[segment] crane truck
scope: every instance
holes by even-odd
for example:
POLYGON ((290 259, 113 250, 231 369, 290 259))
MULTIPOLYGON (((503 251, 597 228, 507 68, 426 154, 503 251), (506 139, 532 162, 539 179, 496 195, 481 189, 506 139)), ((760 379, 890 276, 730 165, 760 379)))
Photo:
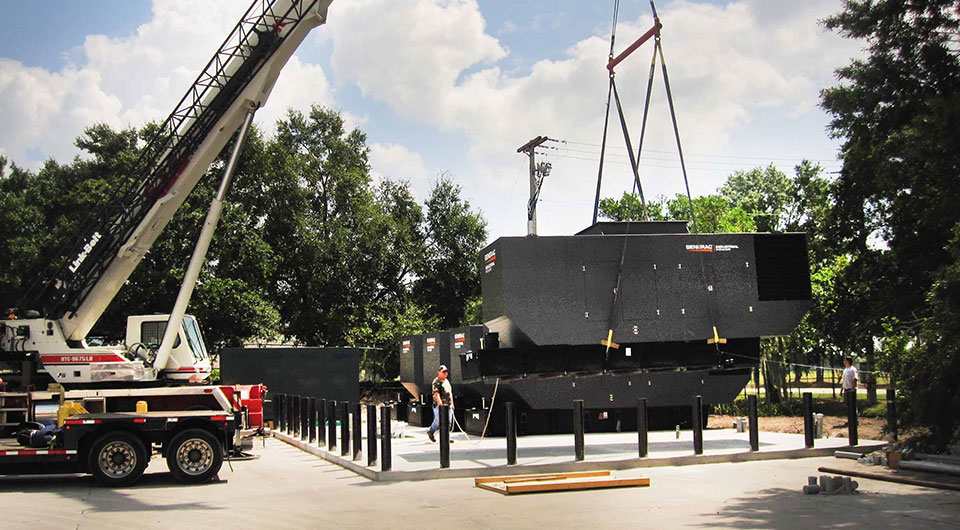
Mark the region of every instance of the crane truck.
POLYGON ((0 473, 88 472, 107 485, 128 485, 138 480, 155 450, 165 457, 172 474, 182 482, 201 482, 217 475, 225 452, 233 447, 241 429, 262 422, 262 386, 206 386, 212 366, 196 319, 185 312, 216 226, 242 146, 257 109, 266 102, 283 67, 312 29, 326 22, 330 0, 255 0, 171 113, 140 152, 130 184, 86 224, 61 268, 53 268, 22 300, 0 317, 0 362, 14 368, 0 387, 0 436, 17 434, 16 438, 0 438, 0 473), (95 346, 87 342, 87 335, 208 168, 236 133, 234 143, 170 315, 128 316, 124 347, 95 346), (43 391, 33 388, 40 379, 55 382, 43 391))

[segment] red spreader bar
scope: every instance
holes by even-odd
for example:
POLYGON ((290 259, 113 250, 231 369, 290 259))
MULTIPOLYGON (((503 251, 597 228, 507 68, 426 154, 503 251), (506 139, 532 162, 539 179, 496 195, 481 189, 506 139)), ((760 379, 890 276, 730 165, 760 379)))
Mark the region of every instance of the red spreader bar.
POLYGON ((618 55, 614 58, 610 59, 607 66, 608 71, 613 72, 614 68, 648 40, 655 35, 659 35, 662 25, 658 18, 655 22, 654 26, 645 33, 618 55))

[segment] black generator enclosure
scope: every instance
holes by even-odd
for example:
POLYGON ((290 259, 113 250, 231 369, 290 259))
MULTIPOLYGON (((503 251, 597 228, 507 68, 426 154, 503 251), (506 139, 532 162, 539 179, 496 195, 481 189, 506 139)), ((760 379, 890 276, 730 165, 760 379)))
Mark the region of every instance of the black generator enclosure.
POLYGON ((401 341, 400 360, 400 375, 402 384, 408 391, 413 396, 417 399, 428 390, 424 384, 423 373, 424 369, 423 358, 423 344, 422 335, 407 335, 402 337, 401 341))
MULTIPOLYGON (((220 354, 221 379, 224 384, 240 384, 261 383, 266 385, 270 394, 285 394, 356 403, 360 399, 359 363, 363 348, 296 348, 276 347, 272 348, 224 348, 220 354)), ((273 407, 265 407, 266 420, 271 418, 273 407)))
POLYGON ((457 412, 463 411, 465 430, 496 435, 503 432, 503 402, 516 402, 520 434, 571 432, 573 400, 584 400, 587 431, 635 429, 637 398, 646 398, 651 419, 672 425, 688 424, 693 396, 701 396, 705 406, 733 401, 759 363, 760 337, 789 335, 812 304, 806 237, 801 233, 690 234, 684 221, 662 222, 598 223, 573 236, 501 237, 483 249, 480 264, 484 325, 450 330, 450 364, 442 352, 424 356, 424 383, 428 386, 440 361, 450 366, 457 412))
POLYGON ((420 388, 425 395, 424 402, 430 403, 430 397, 425 394, 432 394, 432 382, 437 376, 439 366, 444 365, 448 367, 448 375, 452 385, 463 378, 451 366, 451 355, 450 332, 446 331, 439 331, 422 335, 423 361, 422 375, 424 386, 420 388))
POLYGON ((485 326, 479 325, 474 325, 451 329, 449 333, 450 342, 451 372, 451 382, 455 384, 467 380, 473 380, 480 376, 479 366, 476 356, 482 350, 487 330, 485 326))

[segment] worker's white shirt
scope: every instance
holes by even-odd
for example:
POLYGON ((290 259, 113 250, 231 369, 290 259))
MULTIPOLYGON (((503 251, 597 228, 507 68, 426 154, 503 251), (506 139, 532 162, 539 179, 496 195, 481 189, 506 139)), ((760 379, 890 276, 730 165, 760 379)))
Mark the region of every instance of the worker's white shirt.
POLYGON ((842 388, 845 390, 855 389, 858 378, 859 380, 858 370, 853 366, 844 369, 842 377, 842 388))

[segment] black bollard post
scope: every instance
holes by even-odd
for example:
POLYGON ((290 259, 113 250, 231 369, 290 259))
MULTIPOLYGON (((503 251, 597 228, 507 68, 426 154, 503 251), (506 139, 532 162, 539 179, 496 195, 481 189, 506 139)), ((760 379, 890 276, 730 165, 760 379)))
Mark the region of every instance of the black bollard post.
POLYGON ((804 392, 803 395, 804 432, 805 438, 805 448, 814 448, 814 430, 815 428, 813 418, 813 395, 809 392, 804 392))
POLYGON ((584 400, 574 400, 573 405, 573 421, 574 433, 575 459, 582 462, 585 458, 584 425, 584 414, 583 410, 584 400))
POLYGON ((315 443, 317 436, 317 399, 311 396, 308 400, 308 426, 309 430, 308 443, 315 443))
POLYGON ((291 436, 293 429, 293 417, 294 397, 296 396, 290 395, 286 395, 285 400, 285 406, 286 410, 285 419, 285 433, 291 436))
POLYGON ((517 428, 514 402, 506 402, 506 428, 507 462, 508 465, 515 465, 517 462, 517 428))
POLYGON ((858 445, 858 440, 857 409, 856 411, 857 398, 856 389, 844 391, 845 397, 847 401, 848 429, 848 436, 850 445, 854 446, 858 445))
POLYGON ((333 399, 327 402, 328 406, 326 414, 327 424, 327 451, 335 451, 337 444, 336 432, 337 418, 337 403, 333 399))
POLYGON ((439 424, 440 428, 439 434, 440 458, 440 467, 445 469, 450 467, 450 443, 449 434, 450 420, 449 416, 451 408, 447 405, 441 405, 438 409, 440 420, 439 424))
POLYGON ((285 414, 284 413, 285 408, 284 399, 284 394, 277 394, 274 398, 275 407, 277 411, 275 415, 276 430, 282 432, 285 426, 284 421, 285 414))
POLYGON ((350 406, 349 402, 340 402, 340 431, 341 437, 340 443, 341 445, 340 449, 341 456, 345 457, 349 455, 350 435, 350 420, 349 416, 350 406))
POLYGON ((748 395, 748 413, 749 435, 751 451, 759 451, 758 421, 758 410, 757 395, 748 395))
POLYGON ((887 423, 887 430, 891 435, 894 441, 898 441, 898 423, 896 397, 896 389, 888 387, 886 392, 887 402, 887 410, 888 414, 887 423))
POLYGON ((359 402, 354 404, 352 416, 352 430, 353 434, 352 453, 352 459, 357 460, 360 458, 362 446, 362 423, 361 412, 362 406, 359 402))
POLYGON ((640 458, 645 458, 648 454, 648 419, 647 402, 645 398, 638 398, 637 403, 637 415, 638 437, 638 453, 640 458))
POLYGON ((308 416, 309 412, 308 408, 309 402, 309 397, 302 397, 300 401, 301 415, 301 425, 300 440, 308 440, 309 436, 308 430, 309 430, 308 416))
POLYGON ((376 463, 377 457, 377 407, 373 404, 366 405, 367 419, 367 466, 372 466, 376 463))
POLYGON ((300 436, 300 430, 302 422, 301 409, 301 403, 302 399, 300 395, 296 395, 293 400, 292 429, 292 436, 296 438, 300 436))
POLYGON ((327 399, 319 399, 318 402, 317 418, 318 424, 318 433, 317 437, 318 441, 318 446, 326 446, 326 430, 327 408, 327 399))
POLYGON ((702 413, 702 396, 698 395, 694 396, 692 416, 693 424, 693 434, 694 452, 697 456, 703 454, 703 436, 702 413))
POLYGON ((279 424, 279 404, 278 397, 279 399, 279 394, 271 397, 270 400, 272 409, 273 425, 273 431, 279 424))
POLYGON ((381 471, 388 471, 392 468, 391 429, 390 420, 391 416, 389 408, 384 406, 381 409, 380 423, 381 421, 381 454, 380 458, 381 464, 381 471))

